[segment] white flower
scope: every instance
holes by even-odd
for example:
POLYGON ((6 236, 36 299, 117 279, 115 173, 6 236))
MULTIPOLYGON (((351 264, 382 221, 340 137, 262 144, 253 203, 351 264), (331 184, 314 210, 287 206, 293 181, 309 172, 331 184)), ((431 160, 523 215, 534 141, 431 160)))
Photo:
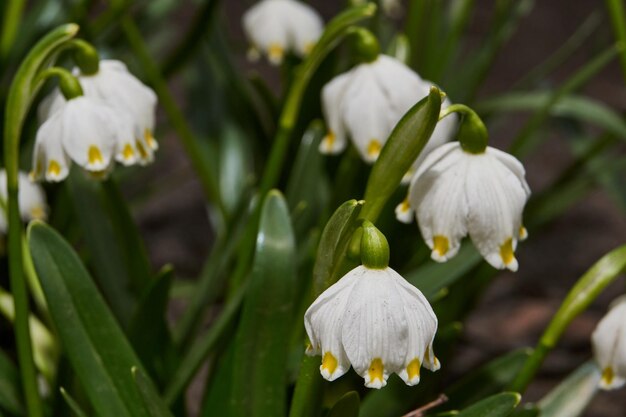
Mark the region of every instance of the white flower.
MULTIPOLYGON (((374 62, 360 64, 351 70, 332 79, 322 90, 322 107, 329 132, 320 145, 320 152, 330 154, 336 154, 344 150, 349 136, 365 162, 373 163, 377 158, 391 131, 406 112, 429 93, 432 83, 422 79, 413 71, 399 60, 385 55, 380 55, 374 62)), ((457 127, 457 116, 453 115, 443 119, 437 126, 428 143, 413 166, 412 171, 432 149, 450 140, 457 127)), ((446 98, 442 107, 447 108, 451 103, 446 98)), ((405 179, 410 179, 411 171, 405 179)))
MULTIPOLYGON (((30 181, 27 174, 19 171, 18 178, 18 202, 20 210, 20 217, 26 222, 37 219, 42 220, 46 220, 48 209, 45 194, 41 186, 30 181)), ((5 211, 8 197, 7 188, 7 178, 5 169, 0 169, 0 198, 3 203, 0 212, 0 233, 6 233, 8 223, 5 211)))
POLYGON ((60 181, 67 177, 71 160, 90 172, 98 176, 105 175, 111 167, 114 156, 119 148, 120 138, 132 137, 133 130, 127 119, 101 101, 85 96, 80 96, 64 103, 39 129, 37 133, 33 158, 33 168, 30 177, 36 180, 44 178, 48 181, 60 181))
POLYGON ((432 344, 437 328, 437 319, 430 305, 421 292, 390 268, 380 269, 369 269, 364 266, 358 266, 321 294, 305 313, 305 327, 311 343, 307 353, 313 355, 322 355, 321 375, 330 382, 346 373, 351 364, 357 373, 365 379, 365 385, 370 388, 384 387, 390 374, 395 372, 409 385, 415 385, 419 382, 421 365, 435 372, 441 366, 434 354, 432 344))
POLYGON ((270 63, 277 65, 281 63, 287 50, 289 50, 302 57, 307 55, 320 37, 323 30, 323 22, 320 16, 310 5, 294 0, 262 0, 243 14, 243 27, 246 35, 252 45, 249 57, 253 58, 258 57, 259 50, 266 54, 270 63))
POLYGON ((409 221, 414 210, 424 240, 432 250, 431 256, 435 261, 443 262, 455 256, 459 249, 461 239, 468 234, 483 257, 495 268, 517 270, 519 266, 514 254, 518 240, 526 239, 527 233, 522 224, 522 212, 530 193, 522 164, 513 156, 488 146, 484 153, 474 154, 464 151, 458 141, 440 146, 427 156, 412 179, 407 199, 395 209, 399 220, 409 221))
MULTIPOLYGON (((115 154, 115 159, 125 165, 131 165, 135 163, 145 164, 153 161, 153 152, 158 149, 158 145, 153 135, 155 124, 155 117, 157 98, 153 90, 143 84, 129 72, 124 63, 114 60, 100 60, 98 73, 88 75, 83 74, 75 67, 74 74, 78 78, 85 96, 102 102, 118 113, 119 124, 130 124, 133 130, 131 135, 124 134, 116 137, 117 144, 115 154)), ((60 91, 56 88, 42 103, 39 110, 40 120, 43 122, 60 110, 67 102, 60 91)))
POLYGON ((602 377, 600 381, 600 387, 607 390, 619 388, 626 383, 626 296, 622 296, 613 302, 608 312, 599 323, 592 335, 592 341, 595 359, 602 371, 602 377))

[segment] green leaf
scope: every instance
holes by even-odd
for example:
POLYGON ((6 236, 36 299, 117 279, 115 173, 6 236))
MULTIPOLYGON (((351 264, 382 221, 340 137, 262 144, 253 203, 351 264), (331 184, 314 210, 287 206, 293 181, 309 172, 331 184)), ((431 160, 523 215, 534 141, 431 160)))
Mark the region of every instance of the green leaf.
POLYGON ((460 409, 503 390, 514 378, 527 360, 531 353, 531 349, 521 349, 498 358, 469 374, 451 386, 445 391, 449 401, 443 406, 447 409, 460 409))
POLYGON ((219 186, 223 203, 229 215, 233 215, 239 206, 245 191, 249 186, 251 182, 250 174, 252 166, 252 157, 250 147, 246 140, 242 131, 236 126, 231 124, 227 124, 222 134, 219 151, 220 155, 219 160, 219 186))
POLYGON ((360 401, 358 393, 355 391, 350 391, 341 397, 333 406, 327 415, 327 417, 358 417, 359 413, 359 409, 360 401))
POLYGON ((65 401, 73 412, 77 417, 87 417, 88 415, 63 387, 61 387, 60 390, 61 394, 65 401))
POLYGON ((595 363, 591 362, 587 362, 581 366, 537 403, 541 417, 574 417, 581 416, 597 392, 601 374, 595 363))
POLYGON ((132 289, 131 278, 123 261, 124 255, 116 237, 115 231, 104 205, 101 185, 97 182, 85 177, 84 173, 73 170, 67 182, 72 199, 77 219, 83 232, 83 237, 90 254, 93 273, 103 294, 115 316, 125 329, 128 325, 136 303, 137 295, 132 289))
MULTIPOLYGON (((569 117, 592 124, 609 131, 621 137, 626 139, 626 123, 619 114, 606 105, 591 98, 575 95, 567 95, 559 100, 556 104, 549 108, 550 116, 569 117)), ((550 99, 555 93, 551 91, 537 91, 533 92, 515 92, 496 97, 475 104, 476 111, 484 114, 523 111, 536 111, 546 106, 550 99)))
POLYGON ((13 415, 24 416, 24 408, 19 379, 18 370, 6 354, 0 350, 0 410, 3 410, 13 415))
POLYGON ((318 295, 339 279, 339 269, 341 266, 341 259, 344 255, 347 249, 353 234, 360 224, 357 221, 364 203, 356 200, 349 200, 341 205, 334 213, 327 223, 322 233, 318 247, 316 259, 313 270, 314 294, 318 295))
POLYGON ((457 415, 460 417, 506 417, 510 415, 519 403, 521 397, 518 393, 506 392, 489 397, 465 409, 457 415))
POLYGON ((140 300, 130 322, 129 332, 129 339, 135 351, 145 365, 153 378, 162 385, 169 377, 171 365, 170 363, 174 358, 175 353, 166 318, 170 289, 174 276, 171 266, 166 266, 152 282, 140 300))
POLYGON ((286 414, 286 359, 288 355, 288 341, 294 317, 292 313, 296 282, 295 251, 295 242, 287 205, 282 195, 277 191, 270 191, 266 197, 262 207, 254 259, 248 289, 243 307, 242 316, 235 340, 235 344, 232 398, 234 416, 282 416, 286 414))
POLYGON ((407 112, 393 129, 378 158, 372 169, 365 192, 365 198, 366 204, 362 212, 362 217, 375 223, 377 219, 388 200, 400 184, 402 179, 427 143, 438 121, 441 105, 441 92, 435 87, 431 87, 430 94, 413 106, 407 112))
POLYGON ((149 412, 151 417, 173 417, 173 415, 157 392, 152 382, 142 370, 136 367, 132 367, 132 373, 142 398, 144 405, 149 412))
POLYGON ((80 260, 69 244, 55 230, 40 222, 32 222, 29 228, 28 236, 32 257, 46 297, 52 318, 65 351, 97 414, 103 417, 147 417, 151 414, 143 407, 140 394, 137 389, 131 374, 131 368, 141 364, 80 260))

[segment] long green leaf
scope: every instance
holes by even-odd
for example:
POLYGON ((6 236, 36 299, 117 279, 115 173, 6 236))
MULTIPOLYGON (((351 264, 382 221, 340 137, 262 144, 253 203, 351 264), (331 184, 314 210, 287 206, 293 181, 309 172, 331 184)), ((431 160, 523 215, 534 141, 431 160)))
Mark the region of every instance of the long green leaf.
POLYGON ((359 409, 360 401, 358 393, 355 391, 350 391, 340 398, 333 406, 327 415, 327 417, 358 417, 359 413, 359 409))
MULTIPOLYGON (((553 106, 549 108, 550 116, 569 117, 598 126, 626 139, 626 123, 621 116, 608 106, 591 98, 575 95, 569 95, 562 98, 553 106)), ((477 103, 474 108, 482 114, 496 114, 520 111, 536 111, 546 106, 555 93, 551 91, 538 91, 534 92, 515 92, 496 97, 477 103)))
POLYGON ((87 417, 87 414, 68 392, 62 387, 61 386, 60 391, 62 396, 65 401, 70 408, 72 410, 76 417, 87 417))
POLYGON ((20 389, 18 370, 6 354, 0 350, 0 410, 3 410, 13 415, 24 416, 24 409, 23 400, 20 389))
POLYGON ((136 367, 132 367, 132 373, 141 396, 144 405, 149 412, 151 417, 173 417, 173 415, 163 400, 158 394, 152 382, 142 370, 136 367))
POLYGON ((29 228, 28 236, 31 252, 53 320, 66 353, 96 412, 103 417, 138 417, 151 415, 143 406, 141 398, 131 374, 131 367, 141 367, 140 362, 80 260, 69 244, 55 230, 40 222, 32 222, 29 228))
POLYGON ((271 191, 265 199, 262 208, 251 275, 242 313, 242 317, 235 340, 235 353, 232 395, 231 399, 235 416, 282 416, 286 414, 286 358, 288 354, 288 342, 293 318, 292 309, 296 283, 295 250, 295 241, 286 201, 278 191, 271 191))
POLYGON ((521 398, 520 394, 509 392, 508 392, 495 395, 481 401, 465 409, 457 415, 460 417, 506 417, 510 415, 518 404, 521 398))
POLYGON ((373 167, 366 187, 365 196, 366 205, 362 211, 362 218, 375 222, 388 200, 400 184, 402 179, 427 143, 438 121, 441 104, 441 92, 435 87, 431 87, 430 94, 413 106, 402 118, 394 128, 383 148, 379 157, 373 167))
POLYGON ((540 417, 577 417, 581 415, 594 397, 598 389, 601 374, 596 364, 592 362, 587 362, 581 366, 537 403, 537 405, 540 410, 540 417))

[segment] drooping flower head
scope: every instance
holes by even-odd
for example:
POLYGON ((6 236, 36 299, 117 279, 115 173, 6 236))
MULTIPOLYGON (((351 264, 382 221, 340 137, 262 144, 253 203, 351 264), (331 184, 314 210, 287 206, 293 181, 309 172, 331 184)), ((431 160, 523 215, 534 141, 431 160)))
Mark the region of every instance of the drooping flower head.
MULTIPOLYGON (((27 174, 19 171, 18 178, 18 199, 20 211, 20 217, 26 222, 33 220, 46 220, 48 209, 45 194, 41 186, 30 181, 27 174)), ((0 169, 0 198, 3 202, 3 209, 0 209, 0 233, 6 234, 8 225, 7 216, 4 210, 8 198, 7 189, 7 178, 5 169, 0 169)))
POLYGON ((626 296, 622 296, 613 302, 608 312, 598 324, 592 335, 592 341, 595 359, 597 363, 602 371, 602 376, 600 382, 600 387, 607 390, 621 388, 626 382, 626 296))
POLYGON ((511 155, 490 147, 479 153, 472 153, 464 150, 459 142, 453 142, 441 146, 430 153, 423 162, 412 179, 407 200, 396 208, 397 219, 409 222, 414 212, 423 238, 432 250, 431 256, 434 261, 443 262, 455 256, 460 248, 461 239, 469 234, 474 244, 486 261, 496 268, 516 271, 519 266, 514 254, 518 240, 526 239, 527 233, 522 224, 523 208, 530 194, 522 164, 511 155))
MULTIPOLYGON (((358 374, 364 378, 366 386, 370 388, 384 387, 390 374, 395 372, 409 385, 416 385, 420 379, 420 370, 422 366, 433 371, 439 369, 440 364, 433 351, 433 341, 437 328, 437 319, 430 305, 421 292, 383 262, 373 264, 364 259, 364 265, 355 268, 321 294, 305 313, 305 326, 311 345, 306 354, 322 356, 321 375, 330 382, 345 374, 351 365, 358 374)), ((364 245, 362 240, 362 254, 364 245)))
POLYGON ((37 133, 33 158, 33 167, 31 173, 31 179, 38 180, 44 178, 48 181, 57 182, 66 178, 69 172, 70 162, 73 161, 89 172, 97 176, 104 176, 110 170, 120 142, 120 138, 132 137, 133 130, 127 119, 103 102, 87 96, 79 96, 64 103, 39 129, 37 133))
POLYGON ((323 22, 317 11, 307 4, 294 0, 262 0, 243 14, 243 27, 246 35, 251 44, 251 48, 249 54, 250 58, 256 58, 260 51, 264 53, 272 64, 277 65, 281 63, 287 51, 290 51, 301 57, 306 56, 318 40, 323 30, 323 22))
MULTIPOLYGON (((390 133, 401 118, 411 107, 429 94, 432 83, 422 79, 413 71, 399 60, 385 55, 379 55, 375 60, 357 66, 351 70, 332 79, 322 90, 322 103, 324 115, 329 132, 320 145, 320 152, 330 154, 336 154, 344 150, 347 145, 347 138, 351 138, 362 159, 372 164, 377 158, 390 133)), ((432 149, 450 140, 457 126, 456 115, 439 122, 427 145, 414 165, 414 169, 432 149)), ((443 108, 448 107, 451 103, 446 99, 443 104, 443 108)))
MULTIPOLYGON (((131 125, 132 133, 116 136, 115 159, 125 165, 131 165, 136 163, 145 164, 152 162, 154 151, 158 149, 158 144, 153 135, 155 124, 155 117, 157 98, 153 90, 142 83, 130 73, 124 63, 116 60, 100 60, 96 73, 90 74, 82 74, 78 68, 73 69, 74 74, 78 79, 83 90, 84 96, 101 102, 117 113, 118 124, 131 125)), ((68 102, 57 88, 42 103, 39 110, 39 115, 42 122, 48 119, 62 108, 68 102)))

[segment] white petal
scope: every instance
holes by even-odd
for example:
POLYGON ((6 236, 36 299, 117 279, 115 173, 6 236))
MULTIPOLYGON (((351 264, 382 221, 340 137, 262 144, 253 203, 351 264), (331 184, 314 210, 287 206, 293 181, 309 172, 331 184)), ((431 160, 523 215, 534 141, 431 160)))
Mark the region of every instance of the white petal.
POLYGON ((288 26, 288 32, 290 40, 290 48, 298 55, 302 57, 307 56, 319 38, 323 30, 323 22, 320 15, 309 5, 302 2, 289 0, 285 3, 289 4, 288 19, 286 23, 288 26))
POLYGON ((88 171, 97 172, 107 171, 111 163, 116 147, 116 121, 119 115, 107 106, 85 96, 82 96, 69 101, 62 111, 63 125, 63 145, 64 149, 71 159, 88 171))
POLYGON ((413 175, 411 181, 411 187, 413 187, 413 184, 418 181, 420 177, 434 165, 449 154, 453 152, 461 151, 460 142, 450 142, 435 148, 425 156, 424 160, 420 164, 418 168, 413 175))
POLYGON ((388 111, 394 114, 394 126, 406 112, 429 93, 431 83, 425 81, 409 67, 395 58, 385 55, 380 55, 376 61, 372 64, 372 69, 374 73, 378 84, 385 93, 389 107, 388 111))
POLYGON ((406 318, 401 307, 402 300, 398 290, 391 281, 389 268, 382 270, 367 270, 354 286, 350 298, 350 302, 347 306, 342 327, 342 340, 345 351, 355 371, 365 379, 365 385, 370 388, 380 388, 386 385, 387 378, 390 374, 401 370, 406 354, 408 332, 406 318))
POLYGON ((63 108, 40 126, 37 132, 33 155, 33 160, 30 177, 34 180, 39 180, 43 178, 51 182, 58 182, 64 180, 67 176, 69 172, 70 160, 63 148, 63 136, 64 132, 63 121, 63 108))
POLYGON ((285 2, 291 0, 262 0, 244 13, 242 20, 244 31, 252 45, 267 54, 270 62, 275 65, 280 64, 289 45, 289 34, 287 24, 289 17, 287 13, 289 10, 285 8, 285 2))
POLYGON ((45 220, 47 217, 47 213, 48 209, 44 191, 40 185, 30 181, 27 174, 20 172, 19 175, 19 192, 18 197, 21 217, 24 221, 28 221, 36 219, 45 220))
POLYGON ((496 158, 488 153, 478 155, 466 154, 470 162, 467 174, 467 188, 466 193, 470 209, 468 219, 468 230, 474 244, 486 260, 493 266, 500 269, 507 268, 513 271, 517 271, 518 263, 514 256, 514 252, 521 225, 522 213, 527 195, 517 176, 496 158))
POLYGON ((513 172, 520 182, 520 184, 526 193, 526 196, 529 197, 531 193, 530 189, 525 178, 525 170, 523 165, 518 159, 511 155, 507 153, 492 147, 487 147, 486 152, 489 154, 494 156, 512 172, 513 172))
MULTIPOLYGON (((455 256, 460 247, 460 241, 467 233, 466 221, 469 209, 465 195, 466 179, 468 168, 468 162, 463 151, 455 147, 439 159, 434 159, 434 163, 424 172, 420 175, 416 174, 414 181, 411 186, 409 200, 412 206, 416 208, 417 217, 422 236, 427 244, 432 249, 431 258, 438 262, 443 262, 455 256)), ((436 157, 435 152, 449 145, 444 145, 431 154, 436 157)))
POLYGON ((320 372, 324 378, 331 381, 337 379, 349 370, 350 364, 343 348, 341 336, 343 317, 346 306, 349 301, 352 289, 356 282, 363 274, 363 267, 352 270, 336 283, 323 292, 307 310, 305 314, 305 328, 311 344, 308 354, 322 354, 322 362, 320 372))
POLYGON ((319 151, 326 154, 337 154, 345 149, 347 142, 346 133, 341 112, 342 105, 348 86, 351 81, 353 72, 350 72, 342 74, 334 78, 323 87, 321 96, 322 102, 322 109, 328 130, 328 135, 321 141, 319 151))
POLYGON ((393 126, 393 121, 388 111, 389 102, 380 86, 376 82, 372 70, 363 65, 357 72, 346 93, 346 100, 342 102, 341 112, 344 118, 344 122, 349 131, 355 146, 364 161, 372 163, 376 160, 393 126))
POLYGON ((397 220, 403 223, 408 224, 413 221, 414 211, 409 201, 408 195, 401 203, 396 206, 395 211, 395 215, 397 220))
POLYGON ((38 118, 40 123, 43 123, 51 117, 55 113, 62 108, 66 101, 64 97, 59 88, 55 88, 42 100, 38 108, 38 118))
POLYGON ((592 341, 595 359, 603 373, 600 385, 604 389, 614 389, 623 386, 626 381, 626 299, 623 295, 613 305, 609 311, 601 320, 592 335, 592 341))

